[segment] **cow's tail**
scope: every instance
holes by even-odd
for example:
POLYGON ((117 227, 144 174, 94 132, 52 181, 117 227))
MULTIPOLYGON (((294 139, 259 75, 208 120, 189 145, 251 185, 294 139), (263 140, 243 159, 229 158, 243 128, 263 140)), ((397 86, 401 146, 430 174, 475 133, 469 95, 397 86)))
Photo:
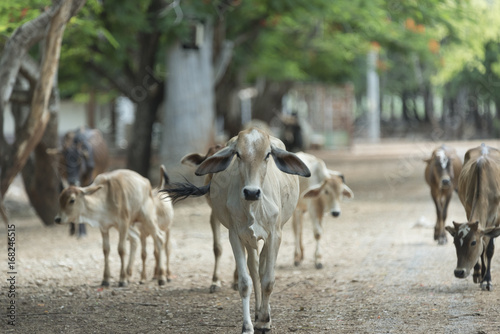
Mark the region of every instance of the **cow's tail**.
POLYGON ((159 191, 166 194, 171 198, 173 203, 183 200, 189 197, 198 197, 203 196, 209 193, 210 187, 210 183, 202 187, 198 187, 186 180, 186 182, 180 183, 169 183, 164 186, 166 187, 159 191))

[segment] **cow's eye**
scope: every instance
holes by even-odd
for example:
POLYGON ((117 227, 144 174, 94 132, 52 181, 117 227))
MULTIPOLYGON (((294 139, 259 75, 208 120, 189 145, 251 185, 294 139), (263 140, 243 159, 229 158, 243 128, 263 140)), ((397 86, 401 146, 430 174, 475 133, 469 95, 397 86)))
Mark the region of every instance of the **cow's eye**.
POLYGON ((268 160, 269 156, 270 158, 271 152, 267 153, 267 154, 265 158, 265 160, 268 160))
POLYGON ((471 246, 475 246, 476 245, 476 241, 475 240, 471 242, 471 246))
POLYGON ((328 190, 324 190, 324 192, 327 196, 329 193, 329 191, 328 190))
POLYGON ((236 153, 236 157, 239 159, 241 159, 241 157, 239 153, 237 151, 236 153))

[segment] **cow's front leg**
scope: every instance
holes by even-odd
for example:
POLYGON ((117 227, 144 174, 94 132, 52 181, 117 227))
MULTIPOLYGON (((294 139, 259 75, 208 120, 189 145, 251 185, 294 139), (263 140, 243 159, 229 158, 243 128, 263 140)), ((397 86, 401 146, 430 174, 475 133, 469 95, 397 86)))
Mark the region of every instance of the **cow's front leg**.
POLYGON ((447 238, 445 230, 445 223, 447 216, 447 212, 449 203, 451 199, 452 191, 450 189, 443 199, 444 203, 441 207, 441 214, 439 218, 439 223, 437 226, 437 237, 438 245, 445 245, 447 242, 447 238))
POLYGON ((442 206, 439 199, 439 194, 437 190, 435 190, 431 189, 431 196, 434 202, 436 211, 436 221, 434 231, 434 240, 437 241, 439 240, 440 228, 440 227, 442 220, 441 215, 442 217, 442 206))
POLYGON ((317 217, 311 217, 313 222, 313 226, 314 236, 316 241, 315 260, 315 265, 316 269, 321 269, 323 268, 322 259, 322 254, 320 244, 321 239, 322 235, 322 217, 321 215, 317 217))
POLYGON ((254 333, 254 330, 250 314, 250 298, 252 290, 252 280, 247 271, 247 264, 245 260, 245 251, 239 237, 235 231, 229 230, 229 238, 232 248, 238 272, 238 285, 240 297, 242 298, 243 321, 242 328, 242 334, 249 334, 254 333))
POLYGON ((304 249, 302 240, 303 220, 303 211, 297 208, 293 214, 293 228, 295 239, 294 265, 299 267, 304 258, 304 249))
POLYGON ((247 264, 253 284, 255 299, 255 320, 257 320, 258 315, 258 311, 261 307, 262 297, 261 285, 260 280, 261 278, 259 274, 260 273, 259 266, 258 253, 257 249, 254 249, 250 247, 246 247, 248 256, 247 264))
POLYGON ((482 278, 482 274, 481 272, 482 270, 480 261, 478 261, 474 267, 473 280, 474 283, 480 283, 482 278))
POLYGON ((103 241, 103 245, 104 265, 104 270, 103 279, 101 285, 107 287, 111 284, 109 282, 110 278, 109 259, 110 248, 109 237, 109 232, 107 229, 106 231, 102 230, 101 231, 103 241))
POLYGON ((482 280, 481 285, 481 289, 483 290, 492 291, 493 289, 493 285, 491 279, 491 271, 490 273, 491 265, 491 260, 494 254, 494 239, 490 239, 487 246, 485 254, 483 254, 483 266, 485 266, 485 274, 482 280))
POLYGON ((261 276, 262 302, 256 321, 255 328, 260 330, 262 332, 266 332, 271 330, 271 323, 272 325, 270 310, 271 312, 270 303, 270 299, 275 283, 275 265, 281 241, 280 233, 276 232, 277 233, 272 233, 264 245, 262 249, 260 258, 261 264, 260 272, 261 276))

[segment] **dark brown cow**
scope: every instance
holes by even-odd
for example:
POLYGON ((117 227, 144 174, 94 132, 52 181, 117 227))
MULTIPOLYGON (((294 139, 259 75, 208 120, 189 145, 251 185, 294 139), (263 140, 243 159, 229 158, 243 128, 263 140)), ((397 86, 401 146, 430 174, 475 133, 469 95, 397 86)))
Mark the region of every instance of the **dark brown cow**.
POLYGON ((462 170, 459 177, 459 197, 466 211, 468 222, 464 223, 453 222, 453 227, 447 225, 446 229, 453 237, 457 255, 457 266, 453 274, 458 278, 465 278, 469 275, 472 268, 474 268, 473 279, 475 283, 481 283, 482 290, 492 290, 491 273, 490 274, 491 261, 494 251, 494 238, 500 235, 498 213, 500 198, 500 150, 483 145, 470 150, 466 153, 462 170))
POLYGON ((447 211, 453 192, 458 190, 458 176, 462 168, 462 164, 454 148, 443 145, 433 151, 429 159, 424 160, 427 164, 425 171, 425 180, 430 187, 431 193, 436 209, 437 216, 434 233, 434 240, 437 240, 440 245, 447 244, 447 239, 445 229, 445 222, 447 215, 447 211))
MULTIPOLYGON (((58 156, 59 170, 64 188, 70 185, 81 186, 86 186, 90 185, 96 176, 106 171, 109 161, 108 147, 100 131, 96 129, 92 129, 81 127, 76 130, 67 132, 62 139, 62 150, 48 153, 54 153, 58 156)), ((86 235, 85 224, 80 224, 78 229, 77 236, 82 236, 86 235)), ((70 235, 75 234, 75 225, 71 224, 70 229, 70 235)))

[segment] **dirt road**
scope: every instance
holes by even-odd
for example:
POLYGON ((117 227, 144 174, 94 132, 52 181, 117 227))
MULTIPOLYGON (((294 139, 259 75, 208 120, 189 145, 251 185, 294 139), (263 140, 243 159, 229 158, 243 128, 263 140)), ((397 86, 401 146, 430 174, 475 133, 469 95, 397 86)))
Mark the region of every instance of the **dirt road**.
MULTIPOLYGON (((325 217, 323 240, 324 268, 316 271, 313 260, 314 240, 309 220, 305 226, 305 260, 299 268, 293 266, 293 235, 290 223, 286 224, 276 272, 276 285, 271 301, 274 333, 500 333, 500 255, 493 258, 492 275, 496 290, 484 293, 470 278, 459 280, 453 277, 456 255, 451 240, 444 246, 438 246, 433 240, 434 208, 423 175, 424 166, 422 159, 429 155, 435 144, 414 142, 371 145, 358 145, 351 151, 313 152, 325 160, 330 168, 342 171, 355 195, 353 200, 343 203, 340 218, 325 217)), ((136 259, 136 270, 128 288, 117 288, 119 260, 116 250, 117 231, 111 234, 112 249, 111 260, 112 286, 104 290, 99 285, 102 278, 103 262, 100 232, 91 228, 88 237, 78 240, 69 237, 67 227, 44 228, 16 192, 7 201, 15 228, 16 241, 15 268, 15 298, 8 297, 9 292, 5 228, 0 231, 1 304, 3 315, 0 324, 0 332, 21 333, 240 333, 241 319, 241 303, 238 293, 230 289, 234 264, 226 232, 223 230, 222 290, 214 294, 209 293, 213 260, 211 231, 208 222, 209 208, 202 199, 182 203, 176 206, 176 217, 172 233, 174 243, 172 269, 177 277, 164 287, 158 287, 155 282, 138 285, 140 260, 136 259), (11 300, 15 300, 15 326, 7 325, 8 308, 11 300)), ((465 212, 455 195, 450 205, 447 225, 453 220, 465 222, 465 212)), ((466 149, 480 143, 452 143, 462 156, 466 149)), ((154 267, 151 254, 148 260, 149 277, 154 267)))

